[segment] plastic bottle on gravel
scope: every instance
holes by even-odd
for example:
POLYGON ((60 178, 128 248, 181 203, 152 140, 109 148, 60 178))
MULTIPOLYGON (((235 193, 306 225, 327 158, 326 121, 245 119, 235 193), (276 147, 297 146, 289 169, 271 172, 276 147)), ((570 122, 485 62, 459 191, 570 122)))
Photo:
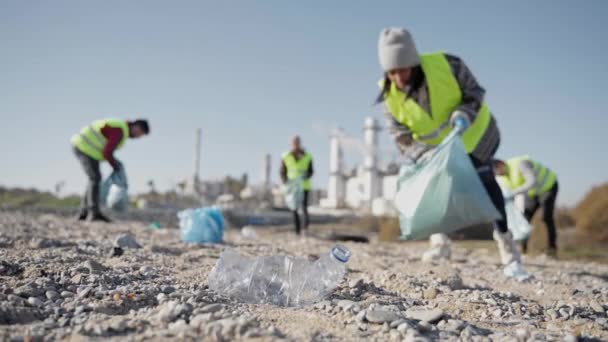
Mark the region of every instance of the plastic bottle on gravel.
POLYGON ((351 253, 345 246, 336 245, 327 253, 322 254, 316 261, 312 262, 304 258, 281 255, 253 257, 244 256, 232 249, 225 250, 209 275, 208 280, 209 288, 217 293, 238 299, 244 302, 253 303, 268 303, 283 306, 298 306, 310 304, 320 301, 334 290, 345 275, 345 264, 348 260, 351 253))

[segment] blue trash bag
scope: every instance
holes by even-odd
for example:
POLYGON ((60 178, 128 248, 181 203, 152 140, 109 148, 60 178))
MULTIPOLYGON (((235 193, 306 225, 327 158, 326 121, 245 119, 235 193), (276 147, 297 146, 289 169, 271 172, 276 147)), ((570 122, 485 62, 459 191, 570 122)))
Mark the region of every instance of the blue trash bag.
POLYGON ((300 209, 302 205, 304 193, 302 182, 303 183, 302 178, 298 178, 292 179, 288 181, 285 187, 285 201, 286 205, 290 210, 294 211, 300 209))
POLYGON ((424 239, 435 233, 447 233, 473 225, 492 222, 500 218, 500 214, 493 205, 468 155, 456 130, 453 130, 444 141, 416 163, 405 165, 401 168, 398 183, 398 189, 395 199, 395 206, 400 214, 401 238, 407 240, 424 239))
MULTIPOLYGON (((525 239, 531 234, 532 227, 521 211, 518 209, 513 200, 505 200, 505 212, 506 210, 508 228, 511 232, 515 241, 520 241, 525 239)), ((511 197, 511 192, 499 182, 498 182, 501 187, 504 197, 507 198, 511 197)))
POLYGON ((121 166, 118 170, 113 171, 110 176, 103 181, 100 185, 100 202, 108 208, 118 212, 126 212, 129 206, 128 193, 128 186, 125 168, 121 166))
POLYGON ((223 241, 224 225, 224 219, 220 210, 215 207, 205 207, 207 208, 187 209, 178 213, 179 223, 182 241, 193 243, 220 243, 223 241))

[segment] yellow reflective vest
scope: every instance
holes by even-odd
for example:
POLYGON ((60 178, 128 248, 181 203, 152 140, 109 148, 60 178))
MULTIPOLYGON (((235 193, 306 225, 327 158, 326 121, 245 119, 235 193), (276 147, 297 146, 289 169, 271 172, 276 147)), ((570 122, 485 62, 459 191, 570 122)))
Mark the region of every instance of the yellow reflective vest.
POLYGON ((125 120, 113 119, 101 119, 103 120, 98 120, 89 125, 82 128, 79 133, 75 134, 71 139, 71 144, 83 153, 92 158, 99 161, 104 160, 103 154, 103 150, 107 142, 105 136, 101 133, 101 129, 107 125, 111 127, 120 128, 122 129, 123 135, 122 139, 116 148, 117 149, 122 147, 129 136, 129 129, 128 124, 125 120))
POLYGON ((299 177, 303 177, 303 181, 302 185, 304 190, 311 190, 311 183, 310 179, 304 178, 305 174, 309 168, 310 164, 312 161, 312 157, 310 153, 306 152, 297 161, 292 152, 285 152, 282 157, 284 163, 287 170, 287 178, 291 180, 299 177))
MULTIPOLYGON (((415 100, 406 97, 405 93, 399 90, 393 82, 384 97, 385 105, 396 121, 400 123, 412 131, 414 139, 429 145, 437 145, 451 132, 450 115, 462 103, 462 92, 446 58, 444 53, 420 54, 421 66, 426 79, 429 95, 430 115, 417 104, 415 100)), ((471 153, 475 148, 483 136, 491 120, 491 116, 487 104, 483 103, 476 118, 461 137, 467 153, 471 153)), ((384 87, 384 81, 380 81, 380 88, 384 87)))

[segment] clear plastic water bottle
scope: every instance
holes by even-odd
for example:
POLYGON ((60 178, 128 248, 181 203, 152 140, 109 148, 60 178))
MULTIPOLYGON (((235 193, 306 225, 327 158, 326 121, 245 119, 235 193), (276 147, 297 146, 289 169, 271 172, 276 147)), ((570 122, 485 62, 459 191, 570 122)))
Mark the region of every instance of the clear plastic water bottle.
POLYGON ((310 304, 319 301, 332 292, 345 275, 345 264, 348 260, 351 253, 346 247, 336 244, 329 252, 322 255, 315 262, 311 262, 306 259, 283 255, 265 256, 252 258, 241 255, 233 249, 229 249, 223 252, 208 277, 209 288, 218 293, 250 303, 268 303, 283 306, 297 306, 310 304))

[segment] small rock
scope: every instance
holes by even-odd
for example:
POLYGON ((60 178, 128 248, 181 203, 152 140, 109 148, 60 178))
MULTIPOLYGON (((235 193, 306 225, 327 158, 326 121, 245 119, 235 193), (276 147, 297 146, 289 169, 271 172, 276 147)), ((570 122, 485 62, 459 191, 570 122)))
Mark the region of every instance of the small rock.
POLYGON ((51 300, 55 300, 55 299, 59 298, 59 293, 53 290, 48 290, 50 291, 46 291, 45 296, 46 294, 47 299, 51 300))
POLYGON ((522 328, 518 328, 515 332, 515 333, 519 340, 525 341, 529 339, 530 337, 530 332, 526 329, 522 328))
POLYGON ((442 329, 443 330, 454 332, 458 334, 467 326, 466 322, 465 322, 461 320, 450 319, 447 321, 441 321, 438 327, 442 329))
POLYGON ((390 311, 382 310, 372 310, 368 312, 367 313, 365 317, 369 322, 374 323, 380 323, 391 322, 396 320, 400 318, 398 314, 394 312, 390 311))
POLYGON ((118 257, 123 255, 124 254, 124 250, 120 247, 115 247, 117 246, 113 247, 112 248, 109 253, 109 257, 118 257))
POLYGON ((87 287, 83 289, 77 294, 77 298, 79 299, 83 299, 87 297, 92 290, 92 288, 91 287, 87 287))
POLYGON ((24 268, 17 264, 12 263, 2 260, 0 262, 0 276, 14 276, 23 273, 24 269, 24 268))
POLYGON ((170 294, 176 291, 175 287, 167 285, 161 287, 161 291, 165 294, 170 294))
POLYGON ((367 314, 366 310, 361 310, 356 316, 356 320, 359 322, 364 322, 365 320, 366 314, 367 314))
POLYGON ((495 318, 501 318, 501 317, 503 313, 501 309, 499 308, 498 308, 492 312, 492 316, 495 318))
POLYGON ((109 329, 113 330, 114 332, 121 333, 127 330, 128 326, 127 322, 123 319, 116 319, 109 325, 109 329))
POLYGON ((93 260, 86 260, 81 266, 87 269, 88 269, 90 274, 99 274, 105 271, 107 268, 101 264, 93 260))
POLYGON ((8 301, 12 303, 20 305, 24 305, 26 301, 25 300, 25 299, 21 297, 16 295, 11 294, 7 296, 8 301))
POLYGON ((559 314, 556 310, 552 309, 550 309, 545 312, 548 317, 554 320, 558 318, 559 318, 559 314))
POLYGON ((564 320, 568 320, 570 317, 569 311, 564 308, 563 308, 559 310, 559 314, 564 320))
POLYGON ((435 288, 429 288, 423 291, 423 298, 426 299, 434 299, 436 298, 438 294, 438 290, 435 288))
POLYGON ((125 249, 136 249, 141 248, 141 244, 140 246, 135 239, 131 234, 127 233, 121 235, 116 238, 115 242, 115 246, 125 249))
POLYGON ((348 300, 341 300, 337 303, 338 307, 340 307, 345 311, 349 310, 354 307, 356 303, 354 301, 348 300))
POLYGON ((592 300, 589 304, 595 313, 599 314, 603 314, 605 311, 602 305, 598 302, 594 300, 592 300))
POLYGON ((352 289, 362 288, 364 286, 364 282, 363 279, 354 279, 349 282, 349 287, 352 289))
POLYGON ((76 284, 80 284, 82 280, 82 275, 83 274, 79 273, 75 275, 70 279, 71 283, 76 284))
POLYGON ((142 274, 147 275, 145 274, 150 274, 154 273, 154 268, 151 266, 145 265, 147 266, 144 266, 140 267, 139 272, 142 274))
POLYGON ((207 305, 200 310, 201 313, 214 313, 223 310, 225 306, 221 304, 215 303, 216 304, 211 304, 207 305))
POLYGON ((65 298, 69 298, 74 297, 74 293, 69 291, 62 291, 60 295, 61 295, 61 297, 65 298))
POLYGON ((405 314, 409 318, 421 321, 432 323, 438 322, 442 318, 444 314, 443 310, 437 309, 408 309, 405 314))
POLYGON ((391 328, 396 328, 400 325, 406 322, 408 322, 404 319, 397 319, 399 320, 392 321, 390 325, 391 328))
POLYGON ((411 329, 415 329, 415 325, 408 321, 405 321, 397 326, 397 331, 402 332, 400 333, 405 333, 409 330, 411 329))
POLYGON ((40 307, 44 305, 44 303, 39 299, 35 297, 29 297, 27 301, 29 304, 35 307, 40 307))
POLYGON ((86 307, 87 306, 81 305, 77 307, 76 308, 74 312, 74 316, 75 314, 76 316, 84 312, 85 312, 86 308, 86 307))
POLYGON ((579 338, 578 337, 571 334, 567 335, 566 335, 563 340, 565 342, 578 342, 579 340, 579 338))

